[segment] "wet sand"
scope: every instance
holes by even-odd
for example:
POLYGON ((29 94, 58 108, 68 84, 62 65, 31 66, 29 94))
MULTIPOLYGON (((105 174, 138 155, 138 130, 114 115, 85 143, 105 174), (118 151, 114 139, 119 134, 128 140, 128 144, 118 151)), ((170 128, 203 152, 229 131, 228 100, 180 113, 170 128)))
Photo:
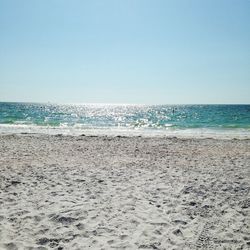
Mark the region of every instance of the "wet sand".
POLYGON ((56 136, 46 135, 0 135, 0 249, 14 250, 19 249, 165 249, 250 249, 250 140, 190 139, 127 137, 56 136))

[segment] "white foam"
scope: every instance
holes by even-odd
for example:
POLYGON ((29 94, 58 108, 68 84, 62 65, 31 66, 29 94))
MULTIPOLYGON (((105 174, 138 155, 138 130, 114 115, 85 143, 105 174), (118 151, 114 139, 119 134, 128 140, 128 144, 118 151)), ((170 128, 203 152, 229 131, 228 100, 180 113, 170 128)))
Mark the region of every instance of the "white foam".
POLYGON ((0 134, 37 134, 47 134, 54 135, 58 134, 69 135, 77 136, 83 134, 87 135, 106 136, 115 136, 119 135, 124 136, 132 136, 155 137, 169 137, 194 138, 207 138, 230 139, 236 138, 239 139, 250 139, 250 129, 212 129, 204 128, 182 129, 176 129, 172 128, 160 129, 138 128, 111 127, 110 128, 96 127, 70 126, 62 125, 58 127, 45 126, 25 125, 24 124, 14 125, 0 124, 0 134))

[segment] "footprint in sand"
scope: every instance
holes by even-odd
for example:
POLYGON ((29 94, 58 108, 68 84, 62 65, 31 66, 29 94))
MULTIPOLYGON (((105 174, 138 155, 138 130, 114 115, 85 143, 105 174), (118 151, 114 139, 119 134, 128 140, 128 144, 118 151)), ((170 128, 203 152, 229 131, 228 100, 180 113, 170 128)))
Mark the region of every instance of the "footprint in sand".
POLYGON ((128 238, 128 235, 121 235, 118 237, 122 240, 124 240, 128 238))
POLYGON ((209 232, 210 224, 211 223, 206 223, 204 226, 204 227, 199 236, 197 241, 196 242, 195 247, 196 245, 196 249, 215 249, 214 246, 215 248, 214 244, 213 239, 210 234, 209 232))
POLYGON ((18 250, 18 247, 13 243, 8 243, 6 244, 5 245, 5 249, 8 250, 18 250))

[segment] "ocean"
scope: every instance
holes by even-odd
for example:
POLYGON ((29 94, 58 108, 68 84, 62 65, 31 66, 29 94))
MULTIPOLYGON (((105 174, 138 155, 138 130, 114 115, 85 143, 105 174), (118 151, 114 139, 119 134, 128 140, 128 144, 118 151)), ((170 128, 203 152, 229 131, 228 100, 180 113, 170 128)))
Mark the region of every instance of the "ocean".
POLYGON ((79 135, 83 134, 90 135, 123 135, 131 136, 135 135, 150 136, 173 136, 196 137, 214 137, 237 138, 250 138, 250 105, 147 105, 82 104, 22 103, 0 102, 0 133, 38 133, 79 135))

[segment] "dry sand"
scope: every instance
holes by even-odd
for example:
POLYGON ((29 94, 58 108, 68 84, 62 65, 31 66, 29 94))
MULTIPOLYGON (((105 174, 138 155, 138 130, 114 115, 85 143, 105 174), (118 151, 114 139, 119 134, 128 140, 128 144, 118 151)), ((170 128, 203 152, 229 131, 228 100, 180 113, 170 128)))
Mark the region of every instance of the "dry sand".
POLYGON ((29 135, 0 135, 0 249, 132 249, 250 249, 250 174, 250 140, 179 139, 173 138, 109 137, 29 135))

